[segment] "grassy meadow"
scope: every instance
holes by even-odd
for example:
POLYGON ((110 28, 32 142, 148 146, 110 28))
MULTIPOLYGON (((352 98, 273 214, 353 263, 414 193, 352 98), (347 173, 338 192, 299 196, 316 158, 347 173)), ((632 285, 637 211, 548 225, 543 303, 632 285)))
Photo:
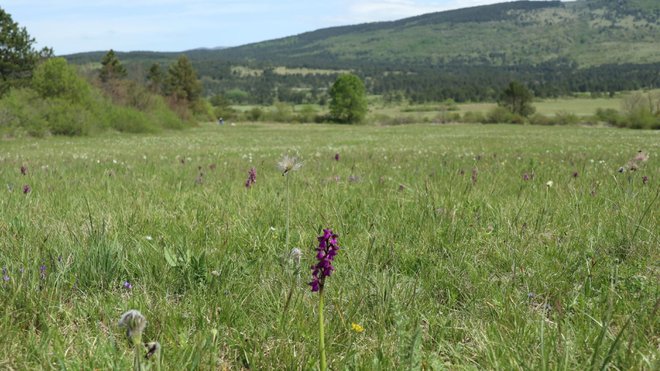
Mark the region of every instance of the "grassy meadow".
POLYGON ((123 331, 116 326, 122 313, 132 308, 141 311, 149 321, 142 340, 161 342, 163 369, 314 369, 318 367, 317 295, 309 291, 310 267, 315 261, 316 238, 323 228, 331 228, 340 235, 334 274, 326 280, 325 334, 329 369, 658 369, 660 365, 660 304, 659 167, 660 133, 606 128, 495 125, 438 125, 370 126, 243 124, 218 126, 207 124, 191 130, 150 135, 109 134, 101 137, 0 140, 0 266, 4 268, 0 289, 0 369, 129 369, 134 361, 123 331), (286 153, 303 159, 303 168, 284 177, 275 165, 286 153), (286 246, 286 215, 285 180, 291 191, 290 244, 286 246), (256 183, 249 189, 245 185, 249 169, 256 169, 256 183), (289 253, 299 247, 303 253, 299 268, 289 253), (648 161, 632 161, 640 149, 649 154, 648 161))

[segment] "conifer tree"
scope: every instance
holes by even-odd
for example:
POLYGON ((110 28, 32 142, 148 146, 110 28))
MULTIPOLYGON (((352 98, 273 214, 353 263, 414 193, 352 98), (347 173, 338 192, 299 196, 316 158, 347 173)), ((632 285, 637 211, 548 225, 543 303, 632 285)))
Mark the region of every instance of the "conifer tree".
POLYGON ((102 66, 99 72, 99 77, 102 82, 106 83, 112 80, 115 80, 125 78, 127 74, 126 68, 122 64, 115 53, 112 49, 102 58, 101 62, 102 66))

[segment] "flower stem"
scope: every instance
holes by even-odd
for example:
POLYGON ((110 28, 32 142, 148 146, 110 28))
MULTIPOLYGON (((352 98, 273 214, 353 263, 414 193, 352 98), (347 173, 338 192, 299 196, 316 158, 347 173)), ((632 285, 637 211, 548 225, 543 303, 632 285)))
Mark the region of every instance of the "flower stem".
POLYGON ((290 207, 289 186, 289 178, 288 174, 284 177, 286 177, 286 201, 287 207, 286 222, 286 226, 285 247, 285 251, 288 252, 289 250, 289 235, 290 213, 290 207))
POLYGON ((140 371, 142 370, 141 363, 141 353, 140 353, 142 345, 141 344, 141 337, 135 337, 131 340, 133 340, 134 354, 134 370, 136 371, 140 371))
POLYGON ((324 302, 323 287, 319 291, 319 336, 320 358, 320 371, 327 371, 327 366, 325 350, 324 331, 324 318, 323 314, 324 308, 324 302))

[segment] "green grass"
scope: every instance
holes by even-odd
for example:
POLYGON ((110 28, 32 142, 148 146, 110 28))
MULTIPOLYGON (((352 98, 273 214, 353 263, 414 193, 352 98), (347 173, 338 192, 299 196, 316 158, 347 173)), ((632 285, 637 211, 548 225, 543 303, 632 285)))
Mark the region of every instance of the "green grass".
POLYGON ((150 136, 117 134, 103 137, 0 141, 0 263, 10 280, 0 282, 0 369, 129 369, 133 358, 117 322, 124 311, 138 308, 149 320, 143 340, 162 343, 164 369, 314 369, 318 364, 317 298, 307 287, 317 234, 326 226, 338 231, 342 248, 335 262, 336 273, 326 281, 326 345, 330 369, 655 369, 660 359, 659 271, 659 133, 601 128, 489 125, 412 125, 388 127, 325 125, 203 125, 199 128, 150 136), (274 165, 286 153, 299 153, 305 165, 291 176, 291 245, 303 250, 300 281, 285 249, 284 179, 274 165), (618 172, 641 148, 651 155, 636 171, 618 172), (249 168, 258 170, 254 188, 243 187, 249 168), (351 331, 352 322, 364 326, 364 333, 351 331), (33 190, 26 195, 20 189, 27 183, 33 190), (134 285, 131 291, 122 287, 126 279, 134 285), (523 181, 524 173, 534 174, 534 180, 523 181), (29 168, 26 177, 19 172, 22 164, 29 168))

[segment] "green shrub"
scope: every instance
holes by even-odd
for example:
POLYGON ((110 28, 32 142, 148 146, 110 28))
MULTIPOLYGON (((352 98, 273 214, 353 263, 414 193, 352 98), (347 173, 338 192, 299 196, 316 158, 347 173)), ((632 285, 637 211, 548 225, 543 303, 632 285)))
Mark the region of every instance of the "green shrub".
POLYGON ((157 132, 158 128, 152 120, 150 120, 148 115, 144 113, 128 107, 116 106, 110 108, 107 112, 111 128, 121 132, 136 133, 148 133, 157 132))
POLYGON ((295 120, 298 122, 305 123, 309 123, 314 122, 317 112, 316 108, 312 105, 305 105, 301 107, 301 108, 297 113, 295 120))
POLYGON ((564 111, 560 111, 555 114, 555 116, 553 120, 552 120, 555 125, 573 125, 578 124, 580 120, 578 116, 572 113, 564 111))
POLYGON ((598 108, 595 117, 600 121, 605 123, 609 125, 620 127, 626 126, 625 119, 617 110, 609 108, 607 109, 598 108))
POLYGON ((445 123, 452 123, 459 122, 461 121, 461 117, 460 113, 456 112, 441 112, 434 118, 433 122, 438 123, 444 124, 445 123))
POLYGON ((483 113, 479 112, 475 112, 469 111, 463 114, 460 121, 466 123, 483 123, 487 120, 483 113))
POLYGON ((94 115, 88 110, 79 104, 73 103, 67 100, 59 98, 53 98, 48 100, 48 110, 46 113, 46 118, 50 132, 55 135, 80 136, 89 135, 92 131, 92 122, 94 122, 94 115))
POLYGON ((537 114, 532 115, 529 120, 530 124, 535 125, 542 125, 546 126, 554 124, 551 118, 542 114, 538 113, 535 113, 537 114))
POLYGON ((276 122, 289 122, 293 121, 294 115, 294 111, 292 105, 282 102, 276 102, 274 106, 275 110, 270 112, 267 116, 267 119, 276 122))
POLYGON ((20 89, 11 89, 7 95, 0 101, 0 131, 6 135, 17 136, 21 136, 25 134, 36 137, 42 137, 48 133, 48 124, 46 120, 44 112, 46 112, 45 101, 40 98, 36 91, 26 88, 20 89))
POLYGON ((500 123, 510 123, 514 120, 514 115, 511 111, 506 108, 501 106, 497 106, 489 111, 486 116, 485 123, 491 123, 489 124, 500 123))
POLYGON ((67 64, 66 60, 62 58, 52 58, 39 65, 34 72, 32 80, 32 87, 44 98, 62 98, 74 103, 89 102, 91 95, 91 88, 89 84, 77 74, 75 70, 67 64))
POLYGON ((642 109, 629 113, 626 117, 627 126, 634 129, 660 129, 660 116, 656 116, 649 110, 643 110, 642 109))
POLYGON ((249 121, 259 121, 263 119, 265 115, 264 111, 260 108, 258 107, 254 107, 247 112, 246 113, 246 117, 247 117, 249 121))

